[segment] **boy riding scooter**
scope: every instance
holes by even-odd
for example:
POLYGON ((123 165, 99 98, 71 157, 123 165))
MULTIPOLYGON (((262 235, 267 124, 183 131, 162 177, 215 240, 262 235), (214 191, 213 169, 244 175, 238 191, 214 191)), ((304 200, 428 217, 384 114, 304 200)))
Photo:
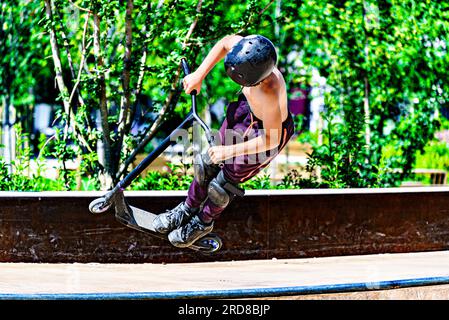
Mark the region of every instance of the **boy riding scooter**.
POLYGON ((226 117, 219 131, 220 144, 210 147, 205 154, 197 155, 194 162, 195 178, 189 188, 186 200, 173 209, 158 215, 154 220, 152 226, 154 230, 162 234, 168 234, 169 241, 176 247, 188 247, 212 231, 214 222, 233 199, 240 189, 238 185, 252 178, 270 163, 292 136, 294 132, 294 123, 288 108, 286 86, 283 76, 276 67, 277 55, 273 44, 265 37, 258 35, 244 37, 237 35, 229 35, 220 40, 211 50, 196 71, 186 76, 183 81, 184 90, 188 94, 194 91, 200 92, 202 82, 213 67, 224 58, 224 63, 227 74, 237 83, 242 86, 242 92, 237 101, 229 103, 226 112, 226 117), (236 142, 236 135, 240 137, 240 142, 236 142))

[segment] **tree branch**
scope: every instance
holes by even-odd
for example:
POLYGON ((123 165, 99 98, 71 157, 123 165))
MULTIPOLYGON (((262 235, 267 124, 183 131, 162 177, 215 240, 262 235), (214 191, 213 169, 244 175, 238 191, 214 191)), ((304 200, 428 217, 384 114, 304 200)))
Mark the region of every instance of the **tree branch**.
MULTIPOLYGON (((76 78, 76 74, 74 66, 73 61, 69 47, 69 42, 65 32, 64 31, 64 27, 62 22, 63 20, 60 13, 58 11, 59 21, 61 28, 60 33, 62 37, 64 46, 66 53, 67 59, 71 73, 72 80, 76 78)), ((80 105, 84 105, 84 101, 77 87, 73 87, 76 89, 72 89, 72 94, 75 93, 77 94, 78 102, 80 105)), ((72 96, 69 100, 69 104, 72 105, 72 96)), ((89 13, 88 16, 89 18, 89 13)))
MULTIPOLYGON (((134 104, 137 105, 138 101, 142 88, 143 84, 143 80, 145 76, 146 70, 145 66, 146 64, 148 52, 146 44, 150 38, 153 32, 147 31, 147 26, 149 26, 151 21, 149 20, 150 15, 148 14, 143 28, 144 40, 143 44, 142 53, 140 60, 139 73, 136 85, 136 88, 134 92, 134 104)), ((148 2, 146 8, 143 10, 147 11, 151 11, 151 3, 148 2)), ((126 154, 126 146, 122 144, 122 150, 123 154, 126 154)), ((128 128, 131 126, 131 123, 128 123, 128 128)), ((144 134, 148 133, 146 129, 144 134)))
POLYGON ((103 57, 101 52, 100 41, 100 32, 101 34, 100 25, 101 20, 97 12, 93 14, 94 20, 94 30, 93 39, 94 53, 96 60, 96 66, 98 79, 99 89, 99 104, 101 117, 101 121, 103 133, 104 149, 105 153, 104 166, 108 174, 112 176, 111 163, 112 165, 112 155, 111 144, 110 129, 108 121, 109 116, 107 106, 106 87, 103 66, 104 68, 104 62, 103 57))
MULTIPOLYGON (((243 27, 243 28, 238 31, 237 30, 237 34, 242 32, 246 30, 247 27, 251 24, 254 19, 254 14, 246 23, 243 27)), ((257 16, 261 16, 276 0, 271 0, 262 10, 258 12, 257 16)))
MULTIPOLYGON (((90 13, 88 13, 86 19, 84 27, 82 42, 82 51, 80 65, 78 71, 78 75, 70 96, 69 101, 70 105, 74 95, 76 92, 80 103, 80 105, 84 105, 84 102, 78 88, 79 84, 81 80, 81 76, 84 66, 87 52, 88 44, 87 47, 85 43, 86 37, 88 24, 90 13)), ((84 137, 80 132, 77 136, 83 145, 87 148, 89 152, 93 152, 93 151, 89 144, 84 137)), ((71 119, 77 129, 81 131, 79 127, 80 125, 75 119, 73 114, 71 114, 71 119)), ((90 129, 89 127, 88 125, 88 129, 90 129)))
POLYGON ((131 99, 130 80, 131 61, 132 45, 132 24, 133 0, 127 0, 127 4, 125 22, 125 47, 124 64, 122 78, 123 95, 121 101, 118 131, 119 137, 117 147, 121 150, 126 129, 128 128, 131 121, 130 112, 131 99))
MULTIPOLYGON (((253 21, 255 16, 259 16, 263 14, 276 0, 271 0, 264 8, 257 13, 257 15, 253 15, 245 24, 241 29, 234 33, 238 34, 244 32, 247 28, 253 21)), ((204 42, 209 43, 215 41, 221 38, 223 36, 221 35, 218 37, 209 38, 207 41, 204 42)))
POLYGON ((80 10, 86 12, 90 14, 92 13, 92 11, 88 9, 80 7, 80 6, 74 3, 70 0, 68 0, 68 2, 80 10))
POLYGON ((50 23, 49 34, 50 32, 50 41, 52 52, 52 56, 54 64, 55 74, 56 81, 60 92, 63 98, 64 111, 68 114, 70 109, 70 105, 67 98, 69 97, 67 86, 65 84, 62 73, 62 65, 61 63, 59 46, 58 46, 56 33, 53 24, 53 18, 52 5, 51 0, 45 0, 46 17, 48 22, 50 23))
MULTIPOLYGON (((119 179, 126 171, 129 166, 135 158, 138 153, 152 140, 163 120, 168 109, 176 95, 181 72, 181 66, 179 65, 173 81, 171 87, 170 91, 161 109, 157 118, 152 125, 150 129, 149 133, 138 145, 128 157, 125 162, 121 165, 120 169, 117 174, 117 179, 119 179)), ((183 51, 187 46, 193 32, 198 22, 198 15, 192 23, 182 44, 183 51)), ((197 13, 200 13, 201 11, 203 1, 199 0, 196 9, 197 13)))
MULTIPOLYGON (((64 132, 64 139, 67 139, 68 133, 68 128, 71 127, 79 140, 89 151, 92 151, 88 143, 81 134, 79 128, 79 124, 75 120, 74 116, 71 111, 71 103, 72 97, 69 98, 69 92, 62 75, 62 65, 61 63, 59 46, 57 42, 57 37, 55 29, 52 24, 49 30, 50 34, 50 42, 52 50, 52 57, 55 65, 56 81, 61 94, 63 98, 63 103, 65 112, 68 116, 66 126, 64 132)), ((51 23, 53 23, 53 13, 51 0, 46 0, 45 3, 47 20, 51 23)), ((69 57, 70 53, 66 51, 69 57)), ((71 65, 71 69, 73 70, 73 65, 71 65)), ((80 102, 82 99, 80 95, 80 102)), ((69 61, 71 62, 71 57, 69 61)))
MULTIPOLYGON (((144 28, 143 30, 145 34, 144 44, 143 46, 141 60, 140 58, 139 74, 136 86, 135 95, 136 101, 142 90, 143 81, 145 74, 146 69, 145 67, 147 59, 147 56, 148 52, 146 43, 150 39, 151 33, 150 31, 147 31, 147 26, 149 26, 151 21, 148 17, 150 16, 148 13, 144 28)), ((147 3, 146 11, 151 11, 151 3, 147 3), (150 8, 147 7, 150 6, 150 8)))
MULTIPOLYGON (((49 34, 50 32, 50 42, 52 50, 52 54, 54 65, 56 75, 55 75, 59 90, 62 97, 65 113, 70 117, 70 108, 68 89, 64 81, 62 73, 62 66, 60 56, 60 52, 59 47, 57 41, 57 37, 56 32, 54 28, 54 21, 53 17, 52 4, 51 0, 45 0, 46 17, 48 22, 50 23, 49 34)), ((66 142, 70 123, 67 118, 64 130, 64 140, 66 142)), ((64 179, 67 183, 67 174, 65 160, 64 156, 62 160, 64 175, 64 179)))
POLYGON ((86 56, 88 45, 86 46, 85 40, 86 40, 87 29, 89 20, 90 14, 87 14, 87 15, 84 27, 82 39, 82 49, 80 65, 78 70, 78 74, 76 78, 76 81, 73 88, 69 99, 70 104, 72 100, 75 93, 78 95, 80 104, 83 106, 84 102, 79 92, 78 87, 81 79, 82 69, 83 71, 86 56))

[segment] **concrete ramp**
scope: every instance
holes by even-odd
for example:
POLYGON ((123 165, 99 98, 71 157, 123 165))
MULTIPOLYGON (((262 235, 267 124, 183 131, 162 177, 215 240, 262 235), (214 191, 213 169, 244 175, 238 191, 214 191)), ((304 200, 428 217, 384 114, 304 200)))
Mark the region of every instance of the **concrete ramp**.
POLYGON ((351 298, 343 293, 395 291, 394 299, 406 299, 414 292, 414 298, 419 298, 419 292, 433 289, 439 292, 437 299, 449 299, 449 251, 406 253, 297 259, 283 259, 193 263, 155 264, 106 264, 90 263, 84 264, 0 263, 0 299, 172 299, 195 298, 265 298, 269 297, 324 298, 351 298), (401 297, 401 288, 408 288, 401 297))

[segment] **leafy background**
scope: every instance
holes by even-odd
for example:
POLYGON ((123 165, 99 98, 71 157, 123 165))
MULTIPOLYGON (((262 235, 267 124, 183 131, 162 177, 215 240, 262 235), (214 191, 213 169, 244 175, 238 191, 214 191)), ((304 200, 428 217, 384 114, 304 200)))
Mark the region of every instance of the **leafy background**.
MULTIPOLYGON (((0 190, 79 190, 108 189, 129 171, 129 165, 137 153, 152 151, 151 140, 163 137, 187 114, 190 105, 179 84, 180 74, 179 59, 186 56, 194 69, 220 37, 231 33, 262 34, 273 40, 279 52, 279 66, 287 81, 288 89, 322 87, 311 77, 314 72, 325 78, 323 119, 324 124, 319 136, 305 132, 295 138, 314 146, 306 167, 290 171, 279 184, 273 186, 266 172, 246 183, 245 188, 330 188, 398 186, 403 181, 413 177, 412 169, 418 167, 448 169, 448 142, 434 134, 448 129, 446 117, 448 106, 447 46, 449 23, 449 4, 439 1, 362 1, 296 1, 276 0, 254 1, 182 0, 176 1, 112 0, 78 1, 48 0, 43 1, 0 0, 0 95, 3 137, 8 130, 15 137, 8 153, 16 157, 5 157, 7 145, 4 140, 0 160, 0 190), (59 106, 54 121, 55 133, 49 137, 33 131, 33 112, 36 105, 43 102, 59 106), (57 179, 43 178, 49 159, 56 161, 57 179), (81 164, 77 170, 71 170, 68 163, 75 159, 81 164), (147 125, 141 131, 136 129, 136 122, 147 125), (35 169, 30 171, 31 161, 35 169)), ((192 179, 188 165, 172 165, 168 172, 151 172, 132 186, 137 189, 186 189, 192 179)), ((240 88, 225 76, 223 67, 217 66, 206 79, 199 102, 203 109, 222 98, 231 102, 240 88)))

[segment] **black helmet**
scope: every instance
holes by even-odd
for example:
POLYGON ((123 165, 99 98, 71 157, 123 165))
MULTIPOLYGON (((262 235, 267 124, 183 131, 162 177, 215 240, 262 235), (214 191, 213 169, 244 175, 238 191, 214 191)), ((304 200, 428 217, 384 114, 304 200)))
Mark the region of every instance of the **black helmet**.
POLYGON ((274 46, 270 40, 260 35, 251 35, 243 38, 229 51, 224 60, 225 68, 227 73, 234 81, 243 86, 255 86, 268 76, 272 71, 277 61, 277 54, 274 46))

